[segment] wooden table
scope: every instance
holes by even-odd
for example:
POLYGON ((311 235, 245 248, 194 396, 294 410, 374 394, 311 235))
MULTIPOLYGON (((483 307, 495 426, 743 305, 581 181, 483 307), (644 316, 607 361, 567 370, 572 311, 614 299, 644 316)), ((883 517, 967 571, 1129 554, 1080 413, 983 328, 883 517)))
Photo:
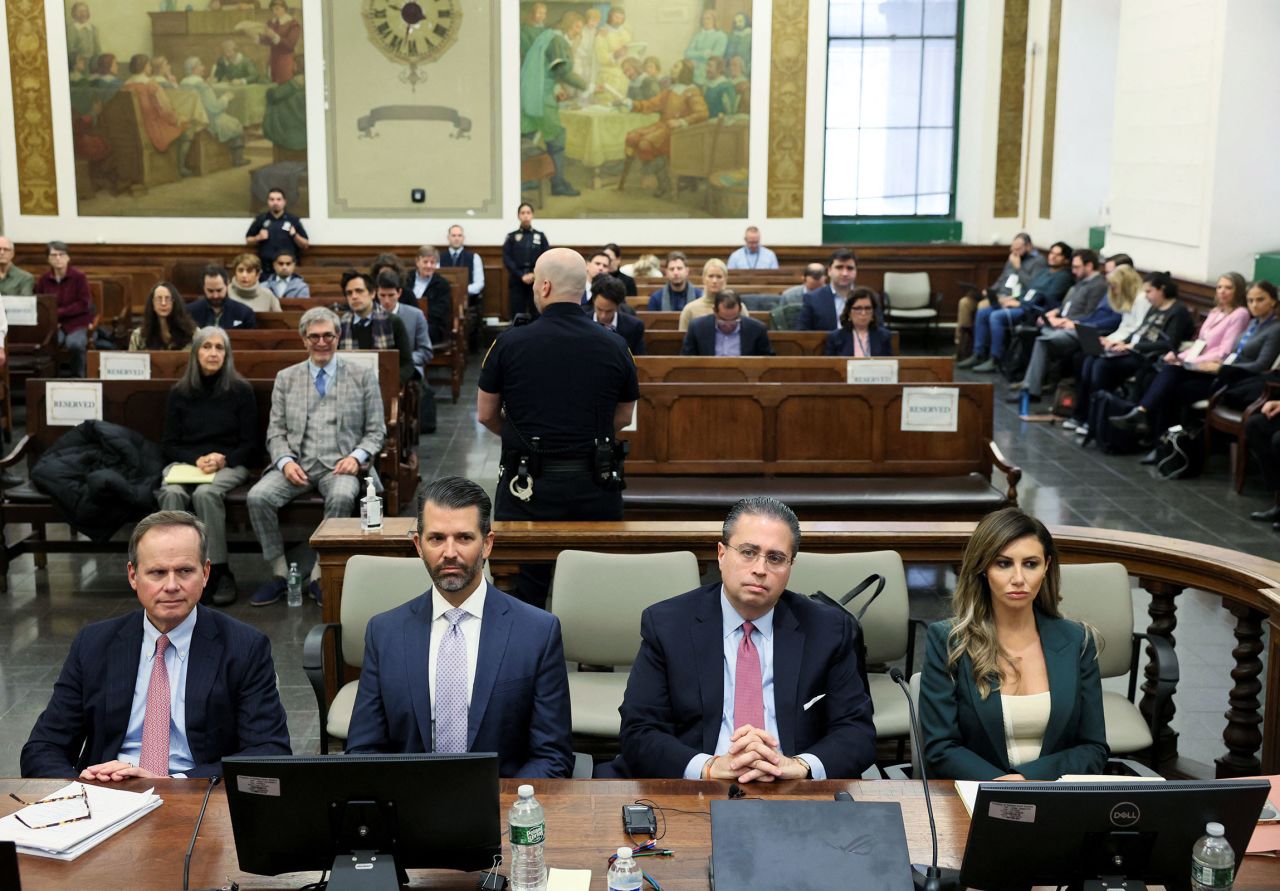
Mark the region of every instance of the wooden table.
MULTIPOLYGON (((677 851, 673 858, 645 858, 642 864, 666 889, 706 889, 710 838, 709 801, 726 797, 728 784, 662 780, 637 782, 556 780, 533 784, 547 814, 547 859, 549 866, 593 870, 592 889, 605 888, 606 857, 627 840, 620 823, 621 805, 645 797, 668 809, 664 846, 677 851), (669 809, 700 812, 686 815, 669 809)), ((71 863, 25 856, 19 858, 24 891, 98 887, 146 891, 181 887, 182 863, 206 785, 201 780, 130 781, 125 787, 140 792, 153 782, 164 803, 160 809, 71 863)), ((295 888, 318 879, 317 873, 264 878, 239 873, 224 789, 218 787, 211 798, 191 865, 191 888, 220 886, 228 875, 243 888, 295 888)), ((902 781, 790 782, 752 790, 763 797, 829 799, 835 791, 848 790, 859 801, 896 801, 901 805, 912 862, 928 861, 930 842, 923 792, 917 783, 902 781)), ((934 810, 938 822, 940 862, 946 866, 960 866, 969 820, 951 782, 932 782, 934 810)), ((1237 891, 1255 891, 1280 886, 1280 862, 1269 857, 1248 857, 1234 884, 1237 891)), ((18 809, 7 793, 36 798, 61 786, 61 781, 0 779, 0 816, 18 809)), ((473 873, 413 872, 411 886, 447 889, 473 889, 477 880, 473 873)), ((503 814, 511 806, 519 780, 504 780, 501 785, 503 814)))

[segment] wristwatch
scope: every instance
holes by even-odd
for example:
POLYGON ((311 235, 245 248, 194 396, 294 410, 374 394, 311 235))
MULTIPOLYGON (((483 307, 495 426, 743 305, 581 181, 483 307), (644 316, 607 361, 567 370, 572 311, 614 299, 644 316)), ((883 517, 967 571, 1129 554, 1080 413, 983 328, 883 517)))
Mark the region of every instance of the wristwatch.
POLYGON ((806 771, 805 778, 812 778, 813 774, 811 765, 801 756, 794 756, 793 759, 803 765, 806 771))

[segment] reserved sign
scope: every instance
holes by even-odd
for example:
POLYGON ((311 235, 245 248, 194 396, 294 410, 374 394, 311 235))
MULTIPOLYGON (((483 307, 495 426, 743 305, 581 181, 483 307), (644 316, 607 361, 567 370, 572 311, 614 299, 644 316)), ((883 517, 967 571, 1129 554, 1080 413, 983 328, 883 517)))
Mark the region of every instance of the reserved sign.
POLYGON ((124 379, 151 380, 151 356, 146 352, 108 351, 100 351, 99 377, 103 379, 124 379))
POLYGON ((30 296, 4 295, 0 298, 0 302, 3 306, 3 311, 9 327, 24 326, 35 326, 38 320, 37 313, 37 297, 30 296))
POLYGON ((934 387, 905 387, 902 392, 901 430, 905 432, 955 432, 958 427, 958 389, 934 387))
POLYGON ((102 385, 100 381, 50 381, 45 384, 46 402, 46 426, 76 426, 86 420, 102 420, 102 385))
POLYGON ((847 361, 847 382, 851 384, 894 384, 898 383, 899 362, 895 359, 877 359, 855 358, 847 361))

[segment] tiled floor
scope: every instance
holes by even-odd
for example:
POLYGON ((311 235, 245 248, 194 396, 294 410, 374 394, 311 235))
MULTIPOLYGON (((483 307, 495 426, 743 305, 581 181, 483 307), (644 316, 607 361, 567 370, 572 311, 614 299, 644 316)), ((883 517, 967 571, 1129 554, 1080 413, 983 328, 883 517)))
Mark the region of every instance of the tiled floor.
MULTIPOLYGON (((1244 497, 1230 490, 1225 456, 1216 456, 1204 478, 1165 483, 1131 457, 1109 456, 1078 447, 1074 437, 1055 425, 1020 422, 1012 406, 998 400, 994 422, 1000 447, 1026 472, 1020 489, 1024 506, 1047 522, 1102 527, 1161 534, 1229 547, 1272 558, 1280 556, 1280 538, 1265 525, 1248 521, 1247 513, 1271 503, 1254 479, 1244 497)), ((83 624, 133 609, 136 604, 125 579, 123 555, 50 556, 48 570, 35 571, 31 556, 19 558, 9 572, 9 593, 0 595, 0 776, 17 775, 19 750, 48 697, 72 637, 83 624)), ((1182 672, 1175 726, 1180 731, 1182 755, 1208 764, 1222 752, 1221 734, 1230 683, 1233 620, 1211 596, 1189 591, 1179 601, 1178 649, 1182 672)), ((279 605, 252 610, 243 599, 229 611, 270 634, 295 751, 314 751, 318 743, 318 720, 313 696, 301 669, 301 644, 309 628, 321 619, 318 607, 309 601, 299 610, 279 605)), ((492 489, 497 477, 498 441, 476 423, 473 397, 478 360, 473 360, 459 404, 440 402, 438 432, 426 438, 420 452, 425 475, 463 474, 492 489)), ((946 611, 945 595, 953 580, 930 569, 910 573, 914 613, 941 617, 946 611)), ((261 561, 245 554, 231 558, 242 590, 247 592, 264 577, 261 561)), ((1139 627, 1146 626, 1146 598, 1140 590, 1133 603, 1139 627)))

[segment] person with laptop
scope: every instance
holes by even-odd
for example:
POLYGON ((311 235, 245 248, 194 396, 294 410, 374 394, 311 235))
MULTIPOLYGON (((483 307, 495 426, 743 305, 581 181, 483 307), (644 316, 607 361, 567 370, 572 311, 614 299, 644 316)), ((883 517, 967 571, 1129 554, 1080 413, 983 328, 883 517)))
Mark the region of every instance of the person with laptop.
POLYGON ((642 640, 621 705, 620 757, 597 772, 601 776, 731 780, 742 783, 795 779, 857 778, 874 762, 876 739, 859 626, 849 614, 786 589, 801 540, 796 514, 778 499, 760 496, 739 500, 728 513, 717 551, 721 580, 653 605, 641 617, 642 640))
POLYGON ((1096 639, 1090 628, 1061 616, 1059 560, 1054 541, 1043 523, 1013 507, 989 514, 976 527, 966 547, 953 598, 953 618, 929 625, 919 699, 923 757, 929 779, 1054 781, 1065 774, 1101 774, 1108 757, 1096 639))

